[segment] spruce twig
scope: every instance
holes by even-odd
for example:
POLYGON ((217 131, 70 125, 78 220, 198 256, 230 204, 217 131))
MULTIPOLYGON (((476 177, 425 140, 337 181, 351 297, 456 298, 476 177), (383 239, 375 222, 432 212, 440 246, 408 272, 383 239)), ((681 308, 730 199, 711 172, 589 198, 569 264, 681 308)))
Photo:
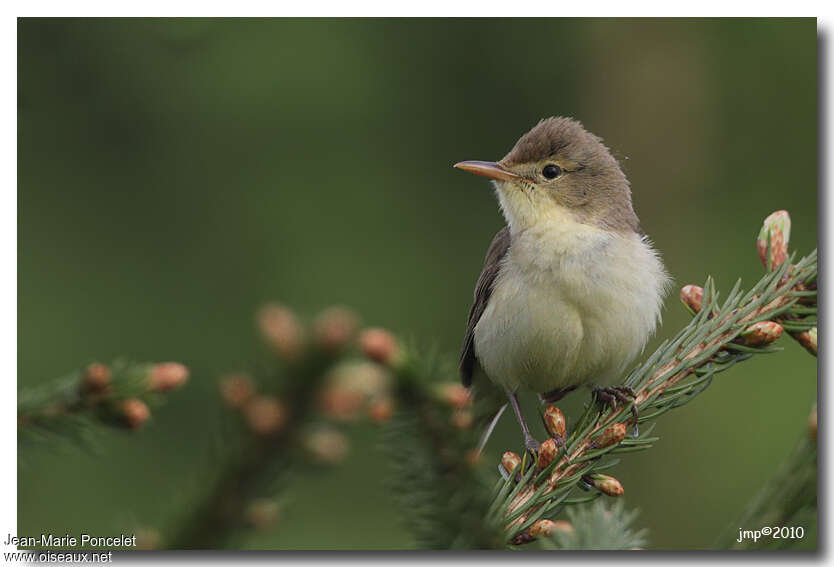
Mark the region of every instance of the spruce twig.
POLYGON ((213 484, 198 503, 189 512, 189 517, 180 523, 181 529, 166 538, 165 547, 169 549, 224 549, 245 528, 251 524, 249 510, 250 504, 273 496, 281 487, 289 472, 297 438, 311 411, 314 394, 324 371, 331 363, 329 357, 315 357, 292 370, 292 380, 273 375, 272 380, 262 380, 262 384, 285 384, 285 388, 279 388, 277 397, 280 401, 273 409, 267 400, 277 399, 268 394, 254 402, 258 407, 251 407, 248 422, 249 431, 236 430, 235 440, 228 443, 235 446, 234 454, 226 455, 227 461, 221 464, 221 472, 216 476, 213 484))
MULTIPOLYGON (((441 549, 492 549, 502 547, 502 532, 499 524, 485 522, 485 512, 490 502, 488 480, 477 467, 477 454, 471 449, 477 441, 471 418, 471 401, 465 388, 454 382, 436 382, 430 377, 445 374, 436 356, 418 357, 409 352, 401 352, 385 359, 397 372, 396 390, 398 409, 391 426, 387 428, 385 445, 393 463, 390 487, 401 508, 406 511, 405 522, 414 532, 418 548, 441 549)), ((494 488, 501 492, 501 485, 494 488)))
POLYGON ((274 355, 275 368, 255 380, 244 374, 229 375, 220 382, 220 392, 224 403, 234 416, 233 432, 220 442, 221 447, 209 465, 219 470, 210 487, 180 524, 181 528, 166 539, 164 546, 170 549, 214 549, 231 547, 247 529, 269 527, 281 506, 281 495, 298 463, 306 456, 308 464, 335 464, 344 458, 348 440, 332 425, 323 425, 321 417, 330 422, 351 421, 366 404, 372 420, 385 420, 390 412, 386 389, 387 373, 377 365, 363 361, 353 362, 342 360, 354 338, 358 321, 353 313, 343 308, 331 308, 323 312, 312 325, 312 340, 307 337, 308 331, 288 308, 271 303, 260 310, 258 318, 260 333, 274 355))
POLYGON ((94 432, 99 426, 138 429, 151 417, 151 408, 161 402, 163 393, 180 386, 188 379, 188 369, 180 363, 131 363, 121 359, 111 364, 93 363, 82 369, 74 371, 63 377, 34 388, 25 389, 18 393, 18 438, 24 444, 47 440, 70 440, 88 448, 94 432))

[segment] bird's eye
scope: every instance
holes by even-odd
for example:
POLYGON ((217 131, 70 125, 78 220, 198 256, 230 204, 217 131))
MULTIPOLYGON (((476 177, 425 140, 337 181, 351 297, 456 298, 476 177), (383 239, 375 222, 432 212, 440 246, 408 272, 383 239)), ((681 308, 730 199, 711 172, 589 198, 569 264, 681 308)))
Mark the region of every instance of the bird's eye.
POLYGON ((561 174, 562 170, 559 166, 553 164, 549 164, 544 167, 542 171, 542 175, 547 179, 553 179, 557 177, 561 174))

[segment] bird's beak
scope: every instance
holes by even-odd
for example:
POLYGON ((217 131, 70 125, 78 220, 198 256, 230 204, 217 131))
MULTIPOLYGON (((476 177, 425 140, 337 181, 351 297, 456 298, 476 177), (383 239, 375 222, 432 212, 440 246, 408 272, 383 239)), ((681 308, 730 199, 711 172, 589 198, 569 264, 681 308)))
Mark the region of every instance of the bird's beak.
POLYGON ((464 161, 455 164, 454 167, 468 172, 477 175, 496 180, 509 181, 515 181, 521 179, 521 176, 505 169, 498 163, 494 162, 480 161, 464 161))

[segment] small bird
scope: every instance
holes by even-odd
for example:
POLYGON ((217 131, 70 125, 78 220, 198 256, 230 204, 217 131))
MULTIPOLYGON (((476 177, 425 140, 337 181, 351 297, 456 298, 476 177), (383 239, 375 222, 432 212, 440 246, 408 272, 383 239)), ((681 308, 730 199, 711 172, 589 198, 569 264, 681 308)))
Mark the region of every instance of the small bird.
POLYGON ((613 405, 631 400, 635 393, 625 386, 614 386, 631 362, 640 353, 660 322, 662 304, 671 281, 656 250, 642 231, 632 205, 629 181, 601 139, 585 130, 578 121, 561 116, 544 119, 518 140, 510 152, 498 162, 462 161, 454 167, 492 180, 506 224, 493 238, 476 285, 460 358, 460 372, 463 384, 469 387, 480 372, 505 390, 522 430, 526 448, 535 453, 540 445, 531 434, 519 408, 517 393, 520 389, 537 392, 544 403, 554 402, 581 385, 590 385, 598 399, 613 405))

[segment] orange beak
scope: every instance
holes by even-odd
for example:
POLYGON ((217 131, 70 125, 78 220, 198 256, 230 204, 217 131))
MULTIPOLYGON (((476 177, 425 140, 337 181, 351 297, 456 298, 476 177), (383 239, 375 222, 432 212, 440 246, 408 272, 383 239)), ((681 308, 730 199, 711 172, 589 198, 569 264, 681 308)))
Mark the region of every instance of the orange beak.
POLYGON ((499 163, 483 161, 463 161, 454 165, 455 168, 461 169, 470 173, 491 179, 505 181, 515 181, 522 178, 518 175, 503 168, 499 163))

